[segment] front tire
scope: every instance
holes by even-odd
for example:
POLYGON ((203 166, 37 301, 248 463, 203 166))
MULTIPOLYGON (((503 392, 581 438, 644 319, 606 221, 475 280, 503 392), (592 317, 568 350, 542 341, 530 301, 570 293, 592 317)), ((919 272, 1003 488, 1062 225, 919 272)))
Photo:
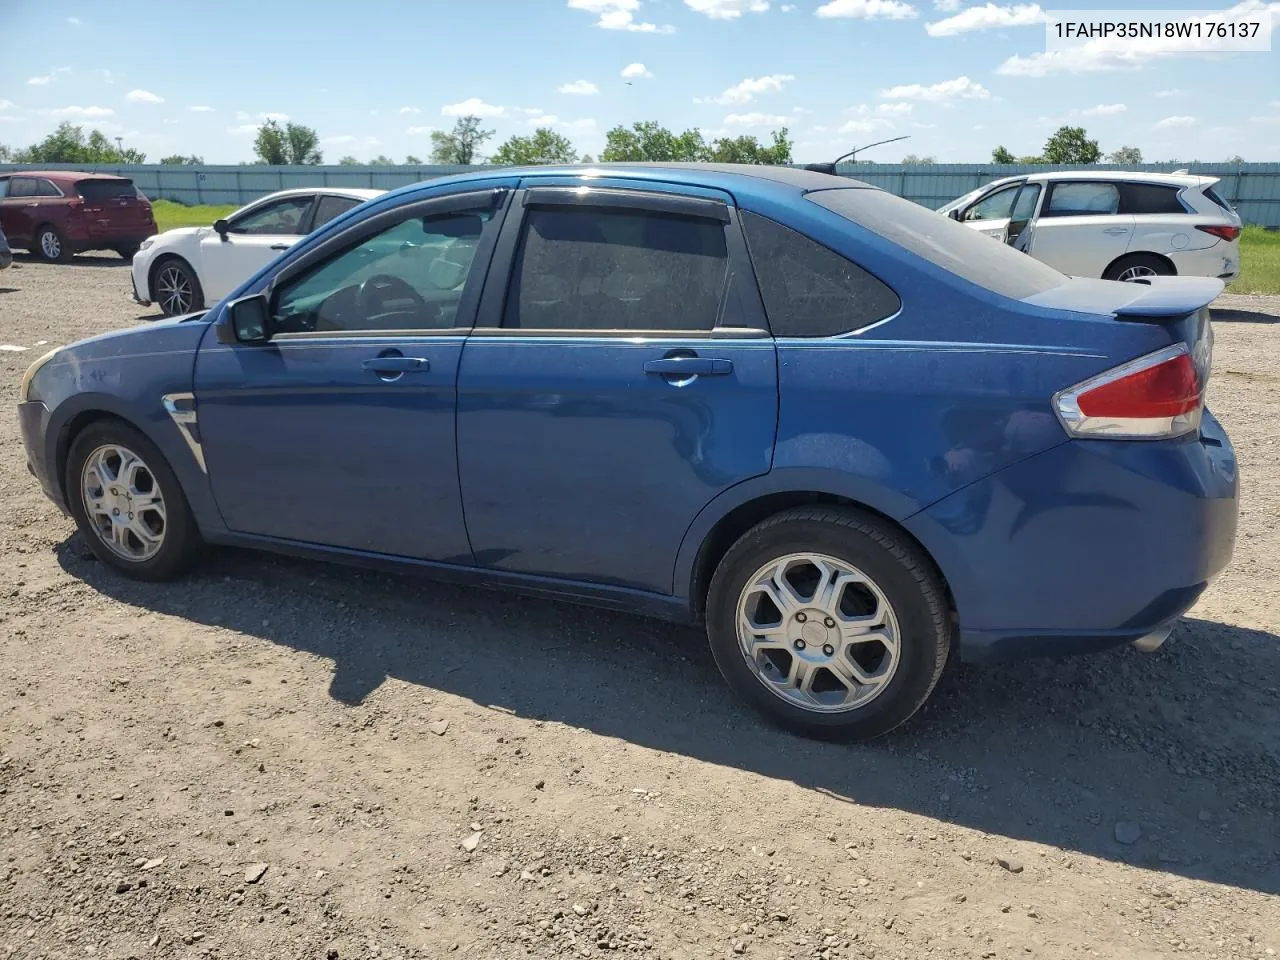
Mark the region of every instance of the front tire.
POLYGON ((96 420, 77 435, 71 445, 65 469, 66 498, 73 517, 94 554, 105 564, 131 578, 149 581, 169 579, 184 571, 196 557, 202 542, 178 479, 157 447, 143 434, 119 420, 96 420))
POLYGON ((723 557, 713 576, 707 603, 707 631, 714 659, 730 687, 774 723, 797 734, 827 739, 864 740, 884 734, 908 720, 928 699, 947 660, 951 639, 951 622, 945 589, 931 561, 911 539, 884 520, 850 508, 815 506, 787 510, 763 521, 740 538, 723 557))
POLYGON ((70 260, 74 253, 68 245, 65 239, 57 229, 50 225, 43 225, 37 231, 34 241, 34 247, 33 252, 43 259, 50 262, 66 262, 70 260))
POLYGON ((1152 277, 1174 275, 1175 271, 1163 258, 1150 254, 1132 254, 1120 258, 1108 267, 1104 274, 1103 279, 1127 282, 1141 282, 1152 277))
POLYGON ((204 307, 203 292, 195 272, 187 262, 175 256, 160 262, 152 273, 150 286, 153 302, 157 303, 165 316, 176 316, 197 311, 204 307))

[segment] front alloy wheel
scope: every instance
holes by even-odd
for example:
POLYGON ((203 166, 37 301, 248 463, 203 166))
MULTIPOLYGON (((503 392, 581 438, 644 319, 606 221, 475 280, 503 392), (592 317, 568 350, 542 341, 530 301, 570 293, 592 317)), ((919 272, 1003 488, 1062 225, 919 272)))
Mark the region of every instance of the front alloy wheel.
POLYGON ((83 466, 81 481, 83 503, 90 525, 105 547, 122 559, 132 562, 146 561, 156 555, 162 547, 166 531, 166 505, 156 477, 140 456, 122 445, 109 444, 98 447, 90 453, 83 466))
POLYGON ((156 295, 157 301, 166 316, 176 316, 191 312, 194 301, 194 284, 183 267, 175 262, 169 262, 158 272, 156 282, 156 295))

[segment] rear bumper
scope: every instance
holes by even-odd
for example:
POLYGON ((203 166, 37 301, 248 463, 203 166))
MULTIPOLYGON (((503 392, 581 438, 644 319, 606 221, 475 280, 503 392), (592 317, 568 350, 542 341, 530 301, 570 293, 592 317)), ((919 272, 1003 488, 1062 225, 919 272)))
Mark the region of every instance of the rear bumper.
POLYGON ((1239 244, 1220 241, 1212 246, 1196 250, 1174 251, 1168 255, 1180 276, 1201 276, 1217 278, 1229 282, 1237 277, 1240 271, 1239 244))
POLYGON ((952 590, 960 623, 960 654, 965 660, 984 661, 1090 652, 1141 640, 1170 626, 1194 604, 1209 583, 1229 562, 1236 537, 1238 484, 1235 456, 1227 436, 1208 412, 1200 436, 1169 442, 1071 441, 1015 465, 954 494, 908 520, 906 525, 935 557, 952 590))

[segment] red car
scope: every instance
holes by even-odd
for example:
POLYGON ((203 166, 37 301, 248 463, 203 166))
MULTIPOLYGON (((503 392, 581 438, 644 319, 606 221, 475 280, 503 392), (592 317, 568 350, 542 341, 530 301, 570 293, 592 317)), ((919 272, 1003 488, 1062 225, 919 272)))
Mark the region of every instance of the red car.
POLYGON ((116 176, 68 171, 40 172, 24 171, 0 176, 0 225, 12 248, 22 248, 49 261, 68 260, 76 253, 88 250, 111 249, 130 261, 143 240, 157 232, 151 204, 130 179, 116 176))

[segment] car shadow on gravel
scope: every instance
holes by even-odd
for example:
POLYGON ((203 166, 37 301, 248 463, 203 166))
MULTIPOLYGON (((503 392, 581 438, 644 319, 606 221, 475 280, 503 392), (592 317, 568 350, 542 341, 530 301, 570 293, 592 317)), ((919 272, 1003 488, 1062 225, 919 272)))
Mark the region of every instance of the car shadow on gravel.
POLYGON ((1268 633, 1189 618, 1163 649, 1150 656, 1125 648, 1093 657, 981 667, 952 664, 929 705, 903 729, 868 745, 809 742, 771 729, 736 701, 721 681, 700 631, 588 608, 330 565, 218 550, 189 578, 177 584, 142 584, 111 574, 75 536, 56 548, 65 571, 118 601, 199 624, 214 625, 333 661, 328 697, 357 706, 389 677, 524 717, 562 723, 648 747, 795 783, 843 803, 909 811, 994 836, 1033 841, 1051 861, 1071 852, 1273 894, 1280 893, 1280 835, 1276 820, 1280 774, 1280 638, 1268 633))
POLYGON ((1269 324, 1280 323, 1280 313, 1274 314, 1255 311, 1232 309, 1213 309, 1212 314, 1213 322, 1240 323, 1260 323, 1269 324))
POLYGON ((77 254, 67 261, 61 261, 54 263, 32 254, 15 253, 15 263, 46 264, 68 267, 116 268, 123 267, 131 267, 131 260, 126 260, 113 253, 105 252, 101 255, 93 254, 77 254))

